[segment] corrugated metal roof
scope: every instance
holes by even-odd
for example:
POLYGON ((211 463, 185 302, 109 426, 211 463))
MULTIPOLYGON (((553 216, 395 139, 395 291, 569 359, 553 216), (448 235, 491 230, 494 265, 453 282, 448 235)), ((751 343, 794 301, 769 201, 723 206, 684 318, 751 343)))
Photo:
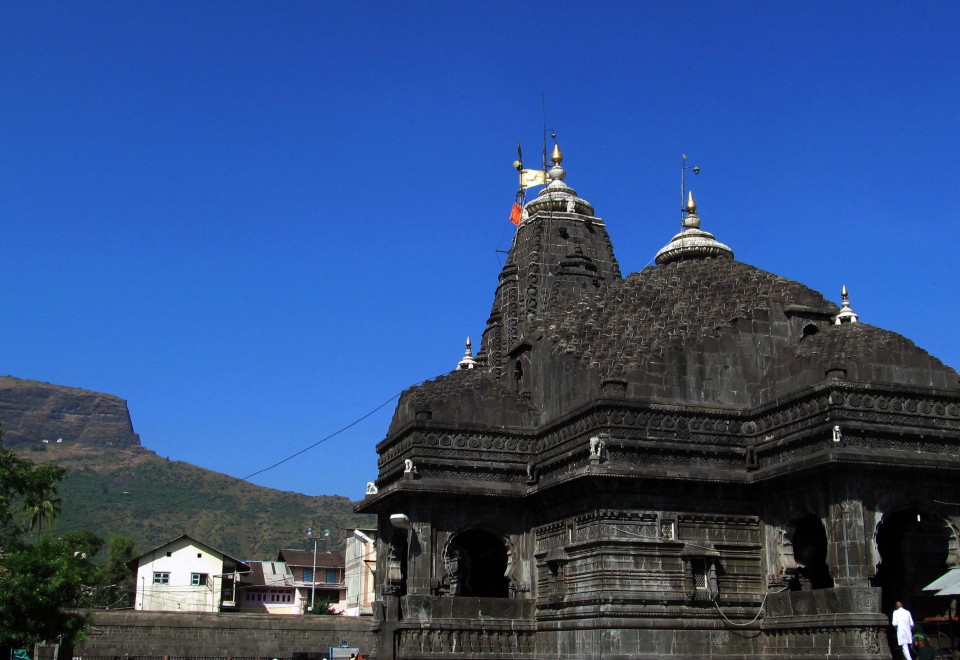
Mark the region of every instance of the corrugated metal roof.
POLYGON ((248 563, 251 569, 250 573, 243 576, 242 582, 246 586, 266 586, 270 587, 289 586, 293 586, 294 582, 292 574, 289 567, 283 562, 275 561, 252 561, 248 563))
POLYGON ((960 579, 958 579, 953 583, 945 587, 939 591, 934 595, 938 596, 956 596, 960 595, 960 579))
POLYGON ((936 591, 936 596, 960 595, 960 566, 954 567, 922 589, 925 591, 936 591))

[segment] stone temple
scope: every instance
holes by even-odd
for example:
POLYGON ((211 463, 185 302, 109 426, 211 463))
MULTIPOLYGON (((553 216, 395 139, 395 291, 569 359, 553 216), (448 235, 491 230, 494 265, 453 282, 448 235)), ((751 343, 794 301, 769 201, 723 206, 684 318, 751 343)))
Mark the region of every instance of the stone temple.
POLYGON ((681 231, 658 252, 655 265, 623 278, 604 222, 567 182, 557 147, 545 188, 525 206, 475 358, 469 346, 457 369, 403 392, 385 439, 377 446, 379 475, 359 510, 378 514, 379 539, 377 625, 379 659, 402 658, 890 658, 889 619, 895 601, 902 599, 917 621, 942 614, 951 604, 921 589, 960 561, 960 387, 957 373, 901 335, 860 322, 844 290, 841 307, 803 285, 735 260, 732 250, 702 228, 691 194, 681 231))

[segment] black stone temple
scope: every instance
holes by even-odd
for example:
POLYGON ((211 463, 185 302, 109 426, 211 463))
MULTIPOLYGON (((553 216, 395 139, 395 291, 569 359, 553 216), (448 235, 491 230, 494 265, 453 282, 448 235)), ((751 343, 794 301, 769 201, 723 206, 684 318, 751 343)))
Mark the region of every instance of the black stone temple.
POLYGON ((889 658, 890 611, 902 599, 917 621, 942 615, 951 604, 921 589, 960 561, 960 387, 957 373, 901 335, 860 322, 844 291, 841 308, 806 286, 735 260, 732 250, 703 229, 691 194, 681 230, 657 255, 656 264, 623 278, 605 224, 566 182, 558 148, 546 187, 527 204, 499 281, 477 356, 468 352, 456 370, 403 392, 385 439, 377 447, 379 476, 360 508, 379 519, 377 628, 379 660, 470 658, 576 659, 679 658, 889 658))

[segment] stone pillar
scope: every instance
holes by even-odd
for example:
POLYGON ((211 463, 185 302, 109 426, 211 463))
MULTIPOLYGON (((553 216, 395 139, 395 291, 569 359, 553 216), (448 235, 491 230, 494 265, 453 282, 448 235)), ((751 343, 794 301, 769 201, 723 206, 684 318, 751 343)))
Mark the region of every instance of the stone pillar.
POLYGON ((412 522, 409 539, 407 574, 407 593, 411 595, 427 595, 431 594, 432 538, 432 525, 428 522, 422 521, 412 522))
POLYGON ((831 569, 836 587, 855 586, 864 587, 869 586, 869 578, 871 574, 871 567, 868 560, 869 555, 867 546, 863 504, 860 500, 846 499, 830 505, 827 529, 828 537, 827 562, 831 569))

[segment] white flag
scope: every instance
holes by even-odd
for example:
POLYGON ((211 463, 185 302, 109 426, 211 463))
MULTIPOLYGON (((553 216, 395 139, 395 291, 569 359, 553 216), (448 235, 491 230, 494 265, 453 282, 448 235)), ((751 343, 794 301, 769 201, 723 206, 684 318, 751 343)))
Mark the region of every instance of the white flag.
POLYGON ((520 173, 520 188, 525 189, 540 185, 546 185, 547 181, 547 173, 541 170, 522 169, 520 173))

